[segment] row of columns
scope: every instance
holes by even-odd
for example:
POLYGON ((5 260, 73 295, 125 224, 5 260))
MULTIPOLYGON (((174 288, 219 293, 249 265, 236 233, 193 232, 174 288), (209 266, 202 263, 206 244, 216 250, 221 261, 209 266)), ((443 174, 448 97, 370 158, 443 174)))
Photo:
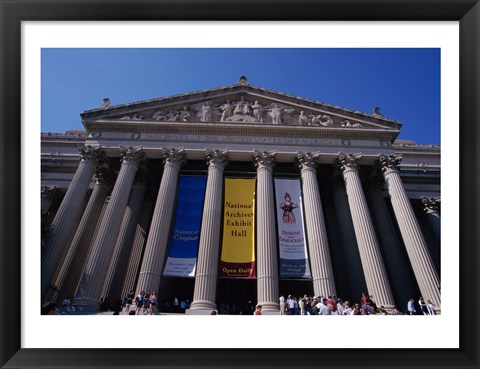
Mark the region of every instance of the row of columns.
POLYGON ((98 311, 100 307, 99 297, 101 294, 118 237, 130 194, 139 165, 143 163, 145 154, 138 148, 129 148, 121 151, 121 155, 122 163, 106 209, 99 226, 97 234, 91 248, 75 297, 75 305, 82 308, 87 311, 90 310, 98 311))
POLYGON ((385 306, 385 308, 394 308, 394 303, 393 296, 390 288, 380 249, 360 179, 357 163, 362 156, 351 154, 340 154, 337 160, 337 164, 342 171, 357 243, 366 284, 369 294, 373 294, 377 304, 385 306))
MULTIPOLYGON (((90 201, 81 218, 81 205, 96 167, 103 163, 100 148, 87 147, 81 151, 80 165, 53 222, 42 263, 42 297, 47 298, 49 289, 64 291, 71 295, 76 289, 75 304, 81 311, 98 311, 100 302, 98 297, 109 292, 118 295, 121 288, 116 281, 125 270, 134 234, 134 229, 145 193, 145 183, 138 180, 133 187, 137 171, 145 159, 140 147, 121 150, 122 163, 109 202, 93 239, 93 226, 98 220, 99 209, 112 183, 98 175, 90 201), (63 265, 57 272, 55 265, 63 265)), ((341 190, 334 192, 335 207, 342 223, 351 224, 355 235, 348 240, 348 232, 342 232, 344 253, 350 280, 356 290, 368 290, 379 306, 394 307, 394 300, 386 269, 358 171, 359 155, 341 153, 335 163, 343 176, 346 197, 342 195, 341 190), (361 265, 355 263, 360 258, 361 265)), ((223 173, 228 161, 228 152, 219 150, 207 150, 208 173, 199 246, 193 301, 188 314, 207 314, 216 309, 215 299, 222 213, 223 173)), ((276 152, 255 151, 253 156, 257 172, 256 200, 257 204, 257 302, 263 306, 263 314, 274 314, 279 312, 278 296, 279 292, 273 173, 276 152)), ((174 202, 180 168, 186 162, 184 150, 162 149, 164 168, 136 288, 137 292, 159 290, 174 209, 174 202)), ((439 277, 435 269, 398 171, 399 158, 380 155, 379 161, 406 249, 421 292, 425 298, 440 307, 439 277)), ((326 296, 336 293, 332 264, 316 171, 319 154, 297 153, 297 161, 302 181, 308 246, 310 257, 314 294, 326 296)), ((402 258, 399 245, 389 238, 391 224, 382 224, 380 233, 386 264, 395 277, 391 279, 396 291, 411 288, 406 272, 407 261, 402 258)), ((379 194, 372 193, 370 199, 375 205, 377 219, 386 219, 386 204, 380 200, 379 194)))
POLYGON ((413 270, 422 295, 426 299, 430 299, 436 306, 440 307, 440 281, 438 273, 436 271, 426 243, 402 182, 398 169, 401 160, 401 156, 390 156, 380 155, 379 160, 382 168, 386 186, 391 198, 392 205, 413 270))
POLYGON ((57 266, 62 264, 67 252, 75 231, 81 218, 85 196, 89 187, 93 175, 98 165, 102 164, 104 160, 104 154, 100 147, 94 147, 90 146, 79 147, 79 165, 70 185, 58 210, 50 226, 42 257, 41 270, 41 296, 44 299, 52 288, 51 283, 56 276, 57 266))

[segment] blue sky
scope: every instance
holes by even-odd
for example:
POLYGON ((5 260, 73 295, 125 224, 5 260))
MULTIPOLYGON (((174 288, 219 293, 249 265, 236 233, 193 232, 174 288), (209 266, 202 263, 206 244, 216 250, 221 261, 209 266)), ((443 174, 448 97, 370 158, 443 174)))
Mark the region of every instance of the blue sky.
POLYGON ((105 49, 62 48, 58 49, 42 49, 41 68, 41 132, 61 132, 74 129, 84 129, 79 114, 86 110, 97 108, 101 105, 103 98, 108 97, 114 105, 224 86, 236 83, 241 75, 245 75, 251 85, 261 87, 371 114, 374 106, 379 106, 385 117, 398 121, 403 124, 399 139, 412 140, 420 144, 440 144, 440 49, 430 48, 403 49, 399 48, 383 49, 325 49, 321 48, 301 49, 292 48, 212 49, 105 49))

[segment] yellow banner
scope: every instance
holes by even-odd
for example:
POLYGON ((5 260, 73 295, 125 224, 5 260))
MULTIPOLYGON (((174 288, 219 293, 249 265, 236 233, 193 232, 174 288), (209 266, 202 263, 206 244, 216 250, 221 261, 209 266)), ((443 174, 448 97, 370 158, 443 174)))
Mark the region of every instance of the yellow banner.
POLYGON ((255 250, 254 246, 255 240, 254 226, 255 222, 254 212, 255 202, 255 179, 239 179, 225 178, 225 187, 224 220, 221 260, 219 275, 223 277, 255 278, 255 250))

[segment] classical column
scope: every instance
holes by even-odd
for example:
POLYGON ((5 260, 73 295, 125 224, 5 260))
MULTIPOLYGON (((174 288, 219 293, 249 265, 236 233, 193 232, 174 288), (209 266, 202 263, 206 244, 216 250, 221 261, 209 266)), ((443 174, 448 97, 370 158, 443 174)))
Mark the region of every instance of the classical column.
POLYGON ((125 297, 130 291, 135 289, 135 287, 138 275, 142 257, 147 238, 148 231, 154 206, 154 200, 150 195, 150 191, 147 189, 146 199, 144 202, 136 229, 131 251, 129 258, 127 269, 121 295, 125 297))
POLYGON ((79 285, 73 304, 75 309, 86 312, 97 311, 100 306, 100 297, 108 269, 111 260, 130 192, 139 164, 144 161, 144 154, 141 147, 129 147, 128 149, 122 148, 120 154, 122 162, 119 173, 108 204, 104 214, 94 241, 84 270, 79 285))
POLYGON ((367 292, 367 287, 364 274, 356 238, 354 227, 343 180, 340 177, 340 173, 336 173, 331 179, 332 185, 332 193, 335 210, 338 222, 341 243, 345 261, 345 268, 344 273, 346 273, 349 284, 350 296, 343 296, 345 300, 347 298, 353 302, 360 298, 362 292, 367 292))
POLYGON ((258 304, 262 305, 262 314, 279 314, 279 292, 277 242, 276 227, 275 205, 273 179, 273 171, 275 152, 261 151, 254 151, 254 163, 257 168, 256 214, 256 222, 257 264, 257 300, 258 304))
POLYGON ((137 284, 137 291, 158 291, 162 275, 164 265, 164 261, 169 239, 171 222, 172 220, 179 172, 180 167, 186 162, 184 149, 163 149, 162 154, 164 162, 164 169, 159 190, 145 250, 137 284))
POLYGON ((103 152, 100 147, 93 147, 89 145, 79 147, 80 162, 77 170, 72 180, 61 204, 51 224, 47 237, 42 257, 41 270, 41 291, 42 301, 44 300, 55 273, 66 255, 69 246, 81 217, 84 204, 85 197, 97 165, 102 162, 103 152))
POLYGON ((143 171, 140 172, 135 181, 131 191, 116 243, 105 282, 104 289, 101 297, 112 299, 122 298, 122 290, 124 283, 136 228, 141 210, 146 191, 146 184, 143 171))
POLYGON ((196 270, 194 296, 190 309, 186 310, 186 314, 208 314, 217 309, 215 302, 220 241, 221 224, 223 209, 223 174, 224 168, 228 161, 227 151, 213 150, 206 151, 208 166, 208 174, 204 204, 196 270))
POLYGON ((372 206, 372 213, 377 225, 379 238, 382 248, 386 266, 390 274, 392 287, 395 295, 398 309, 403 311, 410 298, 416 295, 418 288, 413 280, 409 271, 410 267, 404 251, 404 246, 398 236, 398 232, 394 223, 387 205, 383 190, 383 181, 379 181, 378 174, 372 178, 369 194, 370 201, 372 206))
POLYGON ((431 300, 439 309, 441 300, 440 295, 440 286, 439 277, 436 271, 421 230, 410 202, 403 185, 398 169, 401 160, 401 156, 392 156, 379 155, 379 161, 382 167, 386 185, 391 198, 392 205, 403 239, 415 276, 421 292, 425 300, 431 300))
POLYGON ((56 277, 54 285, 57 291, 55 299, 58 304, 67 296, 73 297, 83 271, 90 248, 96 225, 97 225, 105 200, 113 185, 113 180, 111 172, 104 168, 99 168, 96 173, 96 182, 89 200, 67 254, 56 277))
POLYGON ((357 163, 361 156, 350 153, 346 155, 340 152, 337 163, 341 170, 342 170, 356 237, 368 290, 368 294, 373 295, 374 300, 378 306, 384 306, 390 308, 395 306, 387 275, 371 218, 363 190, 358 170, 357 163))
POLYGON ((311 262, 311 267, 314 291, 315 296, 323 296, 336 295, 336 291, 327 235, 325 222, 315 168, 317 163, 318 154, 308 153, 297 153, 297 161, 298 165, 301 170, 303 199, 303 204, 305 211, 305 218, 306 222, 308 246, 311 262))

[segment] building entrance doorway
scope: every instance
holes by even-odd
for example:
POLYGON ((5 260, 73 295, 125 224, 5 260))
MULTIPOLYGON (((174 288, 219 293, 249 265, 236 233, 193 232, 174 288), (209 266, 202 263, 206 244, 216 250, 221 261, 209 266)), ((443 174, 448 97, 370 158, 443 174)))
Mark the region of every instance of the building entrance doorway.
POLYGON ((279 285, 279 289, 280 295, 283 295, 285 299, 290 295, 293 297, 302 297, 305 295, 314 297, 313 284, 312 280, 280 280, 279 285))
POLYGON ((189 306, 191 304, 193 297, 195 281, 195 278, 179 277, 163 277, 159 293, 158 294, 159 307, 161 312, 176 313, 184 313, 186 309, 181 309, 180 305, 182 301, 186 302, 189 306))
POLYGON ((241 314, 249 314, 252 307, 254 308, 257 302, 257 279, 244 279, 222 278, 218 278, 216 302, 219 314, 241 314))

